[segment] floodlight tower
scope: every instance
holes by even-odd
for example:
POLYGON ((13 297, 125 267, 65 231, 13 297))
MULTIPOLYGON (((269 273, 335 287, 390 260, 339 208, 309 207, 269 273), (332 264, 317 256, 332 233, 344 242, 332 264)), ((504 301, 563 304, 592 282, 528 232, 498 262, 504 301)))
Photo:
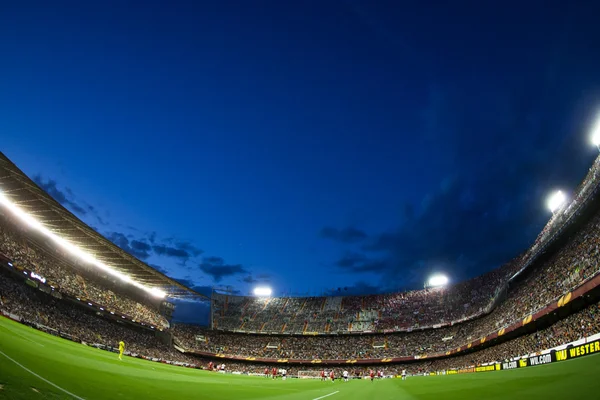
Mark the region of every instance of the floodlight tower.
POLYGON ((442 274, 436 274, 431 276, 425 284, 425 288, 430 288, 441 287, 445 286, 449 283, 449 279, 446 275, 442 274))
POLYGON ((600 116, 596 122, 596 123, 592 129, 592 132, 590 137, 591 139, 592 144, 596 146, 599 151, 600 151, 600 116))
POLYGON ((558 190, 548 197, 547 204, 548 209, 554 214, 556 212, 562 208, 562 207, 566 202, 566 195, 560 190, 558 190))
POLYGON ((272 292, 272 289, 268 287, 256 287, 253 292, 255 296, 262 297, 267 297, 271 296, 272 292))

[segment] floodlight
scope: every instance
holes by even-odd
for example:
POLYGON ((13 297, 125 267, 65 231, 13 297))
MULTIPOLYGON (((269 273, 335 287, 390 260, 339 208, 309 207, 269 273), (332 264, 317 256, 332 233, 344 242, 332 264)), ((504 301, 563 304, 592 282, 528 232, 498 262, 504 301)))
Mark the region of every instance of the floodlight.
POLYGON ((7 196, 0 190, 0 205, 4 206, 22 221, 45 236, 49 238, 61 247, 88 263, 134 286, 147 292, 156 297, 162 298, 166 296, 165 292, 159 289, 149 287, 135 281, 130 277, 121 273, 109 266, 96 259, 93 255, 84 251, 70 242, 52 232, 36 219, 21 209, 6 197, 7 196))
POLYGON ((267 287, 258 287, 253 290, 254 295, 262 297, 267 297, 271 296, 272 292, 272 289, 267 287))
POLYGON ((553 213, 562 207, 563 205, 566 201, 566 196, 562 191, 558 190, 550 196, 549 197, 547 201, 547 206, 549 210, 553 213))
POLYGON ((595 125, 592 129, 591 138, 592 144, 593 144, 598 147, 600 147, 600 119, 599 117, 595 125))
POLYGON ((440 274, 436 275, 434 275, 429 279, 428 284, 431 287, 437 287, 446 285, 449 281, 449 279, 447 276, 440 274))

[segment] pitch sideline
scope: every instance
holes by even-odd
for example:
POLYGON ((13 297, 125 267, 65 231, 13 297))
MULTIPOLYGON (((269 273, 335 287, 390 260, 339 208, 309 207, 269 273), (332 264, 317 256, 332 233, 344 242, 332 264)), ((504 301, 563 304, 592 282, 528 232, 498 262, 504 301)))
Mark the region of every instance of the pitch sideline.
POLYGON ((338 391, 334 391, 336 392, 333 392, 329 394, 319 397, 318 397, 312 400, 318 400, 323 399, 325 398, 336 394, 340 392, 338 391))
POLYGON ((85 399, 74 394, 59 386, 39 375, 18 362, 0 350, 0 354, 20 367, 31 374, 50 385, 63 392, 78 400, 85 400, 85 399))

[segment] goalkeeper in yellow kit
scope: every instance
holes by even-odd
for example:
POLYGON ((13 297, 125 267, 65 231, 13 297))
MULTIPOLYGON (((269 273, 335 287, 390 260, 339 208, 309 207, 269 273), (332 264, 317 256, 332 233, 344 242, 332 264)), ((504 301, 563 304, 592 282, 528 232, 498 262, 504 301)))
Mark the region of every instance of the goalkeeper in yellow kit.
POLYGON ((125 343, 122 341, 120 341, 119 344, 119 360, 122 360, 122 356, 125 350, 125 343))

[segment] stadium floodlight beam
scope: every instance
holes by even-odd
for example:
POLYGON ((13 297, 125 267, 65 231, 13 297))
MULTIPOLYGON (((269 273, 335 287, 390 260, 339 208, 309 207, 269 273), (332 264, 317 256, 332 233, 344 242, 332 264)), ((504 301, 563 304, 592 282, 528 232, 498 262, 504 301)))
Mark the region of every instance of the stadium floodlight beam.
POLYGON ((135 281, 130 277, 121 273, 98 260, 92 255, 88 253, 61 237, 52 232, 36 219, 20 208, 8 199, 0 189, 0 205, 3 205, 19 219, 33 229, 54 241, 58 245, 88 263, 140 289, 145 291, 155 297, 163 298, 167 295, 163 290, 146 286, 140 283, 135 281))
POLYGON ((600 150, 600 117, 599 117, 595 125, 592 129, 591 138, 592 143, 600 150))
POLYGON ((253 292, 255 294, 254 295, 262 297, 267 297, 271 296, 272 292, 272 289, 267 287, 256 287, 253 292))
POLYGON ((562 207, 566 202, 566 195, 561 191, 559 190, 554 193, 550 195, 547 201, 547 206, 549 210, 553 213, 554 213, 562 207))
POLYGON ((449 282, 449 278, 445 275, 441 274, 437 274, 432 276, 431 276, 428 281, 428 286, 431 287, 438 287, 447 285, 449 282))

